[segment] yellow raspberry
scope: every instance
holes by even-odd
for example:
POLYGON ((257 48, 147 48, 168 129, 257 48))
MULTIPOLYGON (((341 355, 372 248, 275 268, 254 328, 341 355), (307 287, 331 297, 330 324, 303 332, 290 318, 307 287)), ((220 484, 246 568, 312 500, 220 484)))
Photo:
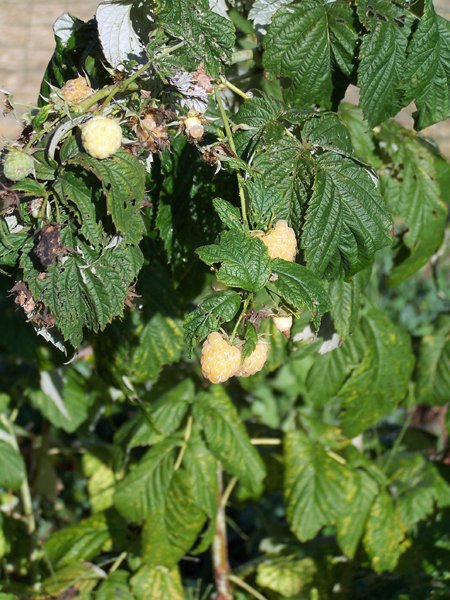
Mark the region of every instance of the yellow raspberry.
POLYGON ((280 258, 290 262, 295 261, 297 250, 297 242, 294 230, 288 226, 287 220, 279 220, 271 230, 262 236, 262 240, 268 249, 269 256, 273 259, 280 258))
POLYGON ((110 157, 120 148, 122 140, 122 131, 120 125, 114 120, 100 115, 89 120, 82 128, 82 140, 83 146, 87 153, 93 157, 99 159, 104 159, 110 157))
POLYGON ((264 366, 267 360, 269 349, 269 345, 266 341, 261 339, 257 343, 255 348, 251 354, 245 359, 240 367, 236 373, 237 376, 243 377, 247 377, 253 375, 261 370, 264 366))
POLYGON ((67 103, 73 105, 79 104, 92 95, 93 91, 87 81, 85 77, 77 77, 79 78, 68 80, 61 90, 63 96, 67 103))
POLYGON ((226 381, 236 373, 241 363, 241 351, 236 347, 232 345, 218 332, 210 333, 202 346, 201 364, 203 376, 213 383, 222 383, 226 381))

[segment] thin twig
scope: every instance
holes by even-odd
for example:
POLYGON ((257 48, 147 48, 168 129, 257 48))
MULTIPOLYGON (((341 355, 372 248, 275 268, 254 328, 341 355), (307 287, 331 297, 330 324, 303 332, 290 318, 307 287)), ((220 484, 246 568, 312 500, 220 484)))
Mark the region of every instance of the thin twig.
POLYGON ((254 445, 269 445, 267 446, 274 445, 280 445, 282 444, 282 440, 277 438, 252 438, 250 442, 254 445))
POLYGON ((182 444, 174 466, 175 471, 179 469, 182 463, 192 431, 193 421, 192 414, 188 418, 184 435, 184 439, 182 444))
POLYGON ((234 575, 230 574, 228 578, 231 582, 240 587, 251 595, 258 600, 268 600, 267 597, 261 594, 255 589, 240 578, 234 575))
MULTIPOLYGON (((217 103, 221 116, 223 122, 228 143, 234 155, 237 157, 237 153, 233 138, 229 120, 226 113, 220 94, 218 87, 215 87, 215 95, 217 103)), ((249 230, 249 225, 247 216, 246 203, 244 188, 244 181, 241 174, 237 171, 237 176, 242 217, 244 225, 249 230)))

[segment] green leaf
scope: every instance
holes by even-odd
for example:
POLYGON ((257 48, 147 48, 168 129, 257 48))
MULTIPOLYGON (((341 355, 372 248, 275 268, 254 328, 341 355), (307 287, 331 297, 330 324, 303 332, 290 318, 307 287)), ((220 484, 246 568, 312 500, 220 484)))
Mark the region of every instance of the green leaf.
POLYGON ((105 458, 103 453, 99 452, 97 457, 95 449, 91 452, 86 452, 83 456, 83 473, 88 479, 87 485, 92 513, 97 513, 106 510, 112 506, 113 500, 115 482, 115 478, 113 470, 110 465, 111 461, 107 454, 105 458))
POLYGON ((195 503, 195 484, 192 480, 192 473, 180 468, 174 474, 170 486, 166 492, 163 506, 148 515, 142 534, 142 556, 145 563, 152 566, 163 565, 167 567, 174 567, 189 550, 193 545, 204 525, 207 517, 206 513, 195 503))
POLYGON ((12 445, 4 441, 0 440, 0 486, 9 489, 14 490, 19 489, 26 476, 25 464, 21 455, 12 445))
POLYGON ((35 180, 30 178, 26 178, 10 186, 10 189, 14 191, 20 191, 23 195, 27 196, 38 197, 45 197, 46 193, 46 189, 44 185, 35 180))
POLYGON ((260 586, 268 589, 279 594, 283 597, 288 598, 294 597, 306 591, 314 581, 317 570, 314 561, 310 558, 300 558, 294 555, 288 555, 266 560, 258 565, 256 582, 260 586))
POLYGON ((40 390, 31 390, 30 397, 32 405, 36 408, 56 427, 60 428, 69 433, 74 432, 87 418, 91 407, 95 399, 93 394, 86 389, 88 379, 69 366, 52 371, 41 370, 40 375, 40 390))
POLYGON ((409 381, 414 364, 410 338, 404 331, 394 325, 380 309, 370 308, 362 318, 362 329, 365 340, 364 355, 360 364, 352 373, 340 390, 338 394, 343 403, 342 427, 346 435, 353 437, 376 423, 379 419, 393 410, 407 393, 409 381))
POLYGON ((386 150, 391 159, 392 176, 381 180, 386 200, 395 218, 399 231, 406 230, 402 237, 400 249, 395 258, 395 265, 390 276, 390 284, 396 285, 421 268, 438 249, 443 239, 447 210, 442 200, 433 156, 419 138, 395 124, 384 126, 381 134, 386 146, 386 150))
POLYGON ((258 176, 252 179, 248 179, 245 183, 245 188, 248 195, 248 209, 250 221, 254 230, 265 230, 269 229, 271 222, 275 223, 279 220, 288 220, 289 215, 282 194, 276 186, 269 185, 262 177, 258 176))
POLYGON ((208 295, 199 305, 195 310, 188 315, 185 321, 184 328, 186 344, 191 352, 195 345, 202 342, 210 332, 218 331, 222 323, 230 321, 235 317, 241 305, 241 298, 238 293, 230 290, 225 290, 208 295))
POLYGON ((45 279, 39 278, 33 261, 31 241, 25 246, 21 261, 21 265, 24 270, 23 277, 36 300, 42 301, 56 320, 56 324, 64 339, 68 341, 75 347, 79 346, 83 339, 83 327, 96 331, 104 329, 113 318, 122 314, 128 290, 136 278, 143 263, 143 257, 139 248, 120 244, 116 247, 97 251, 80 239, 74 239, 68 227, 61 232, 61 243, 71 249, 64 261, 58 261, 47 270, 45 279))
POLYGON ((123 150, 119 150, 113 157, 102 160, 95 159, 84 153, 79 154, 70 160, 68 164, 75 164, 83 167, 94 174, 101 182, 107 205, 107 209, 118 232, 124 237, 127 244, 138 244, 142 238, 144 231, 144 226, 141 214, 141 205, 144 199, 145 181, 145 166, 131 154, 123 150))
POLYGON ((157 398, 151 405, 151 411, 147 411, 147 419, 142 415, 138 416, 137 426, 128 442, 128 447, 133 448, 139 446, 144 446, 153 444, 170 435, 178 429, 190 406, 194 398, 195 389, 191 379, 186 379, 157 398))
POLYGON ((404 86, 406 97, 405 101, 410 103, 414 98, 418 110, 415 114, 416 126, 421 129, 439 121, 445 120, 450 114, 450 23, 442 17, 437 16, 431 0, 425 0, 425 6, 424 13, 408 47, 408 54, 404 74, 404 86))
POLYGON ((104 513, 100 513, 83 520, 72 526, 61 529, 52 534, 45 544, 45 552, 54 569, 59 569, 59 568, 79 560, 89 561, 100 553, 103 547, 111 538, 107 523, 106 518, 104 513))
POLYGON ((276 76, 290 78, 290 84, 287 95, 289 100, 300 106, 310 106, 316 104, 326 107, 330 106, 333 88, 332 79, 333 71, 337 66, 347 74, 351 73, 353 56, 356 40, 356 33, 353 28, 351 7, 342 4, 338 6, 327 5, 320 0, 306 0, 300 4, 281 8, 274 17, 264 40, 265 51, 263 57, 265 68, 276 76))
POLYGON ((439 479, 447 490, 447 500, 449 497, 450 487, 439 475, 434 465, 430 464, 423 456, 416 454, 411 456, 400 456, 392 480, 395 487, 397 498, 397 509, 402 522, 407 530, 411 530, 415 524, 424 519, 434 511, 436 502, 439 497, 439 479))
POLYGON ((77 172, 72 169, 65 169, 60 176, 55 185, 55 189, 57 190, 61 198, 75 214, 77 220, 80 226, 80 233, 84 236, 87 241, 91 243, 96 247, 104 243, 105 237, 101 223, 97 222, 96 209, 96 204, 99 200, 97 190, 88 184, 85 177, 80 176, 77 172))
POLYGON ((405 539, 405 529, 395 508, 392 498, 387 492, 383 491, 378 495, 373 504, 368 518, 364 540, 364 546, 371 560, 372 568, 378 573, 385 571, 392 571, 396 566, 400 556, 406 550, 405 539))
POLYGON ((240 126, 234 137, 237 151, 239 155, 246 155, 250 156, 253 152, 256 145, 269 145, 278 141, 284 136, 284 125, 281 119, 287 110, 283 103, 272 98, 253 98, 243 103, 238 112, 233 119, 236 124, 240 126))
POLYGON ((438 320, 435 331, 423 337, 421 341, 418 363, 416 394, 417 402, 421 404, 444 405, 448 402, 448 394, 450 387, 450 316, 443 316, 438 320))
POLYGON ((136 600, 184 600, 185 598, 179 573, 177 568, 169 569, 162 566, 153 567, 144 565, 135 573, 131 579, 131 586, 136 600))
POLYGON ((331 308, 330 311, 336 331, 341 339, 344 340, 353 333, 358 323, 361 300, 362 283, 358 273, 349 282, 342 280, 338 280, 330 282, 328 290, 331 308))
POLYGON ((336 397, 344 383, 351 373, 359 365, 364 352, 365 341, 359 330, 358 330, 339 347, 332 351, 315 357, 313 364, 307 375, 307 400, 315 406, 320 407, 325 406, 329 403, 336 397), (323 377, 323 372, 327 372, 327 377, 323 377))
POLYGON ((137 464, 132 467, 129 474, 117 484, 114 500, 114 505, 125 518, 133 522, 141 522, 152 512, 159 510, 163 505, 165 495, 170 485, 174 472, 174 452, 179 443, 179 439, 174 437, 167 439, 152 447, 137 464))
POLYGON ((406 56, 407 37, 402 28, 390 21, 380 21, 373 30, 364 36, 360 49, 359 56, 358 84, 361 90, 360 103, 370 128, 381 122, 396 114, 404 104, 402 94, 402 85, 406 56))
POLYGON ((231 21, 210 10, 208 0, 200 0, 194 4, 189 0, 166 0, 159 15, 160 22, 165 31, 174 37, 184 40, 185 44, 183 52, 187 54, 192 62, 192 67, 195 68, 200 62, 204 62, 206 70, 211 77, 216 78, 222 70, 222 63, 230 63, 235 40, 235 34, 234 27, 231 21))
POLYGON ((95 595, 95 600, 110 600, 114 598, 118 600, 135 600, 135 597, 132 593, 128 583, 130 575, 127 571, 121 570, 119 570, 109 573, 108 577, 101 583, 95 595))
POLYGON ((248 322, 245 327, 244 338, 245 342, 242 348, 242 359, 243 361, 250 356, 256 347, 258 340, 258 335, 254 325, 248 322))
POLYGON ((219 243, 198 248, 197 253, 202 261, 209 265, 222 263, 217 273, 217 279, 227 285, 240 288, 247 291, 259 291, 267 282, 270 275, 270 260, 265 246, 260 239, 251 237, 242 232, 234 231, 226 231, 220 237, 219 243))
POLYGON ((347 487, 345 495, 346 499, 346 503, 343 512, 337 520, 337 540, 344 553, 351 559, 354 557, 360 541, 363 535, 371 507, 378 492, 378 487, 374 480, 364 471, 354 469, 351 476, 347 482, 347 487))
POLYGON ((208 448, 212 453, 223 465, 226 470, 240 479, 243 484, 255 495, 260 492, 262 481, 265 475, 265 468, 259 455, 253 446, 232 402, 221 386, 212 386, 209 391, 199 395, 193 407, 195 419, 201 424, 208 448))
POLYGON ((213 200, 213 205, 218 215, 222 222, 227 228, 236 230, 241 231, 243 230, 243 226, 241 218, 241 214, 239 208, 233 205, 227 201, 218 197, 213 200))
POLYGON ((319 325, 322 315, 330 309, 330 301, 327 293, 322 284, 321 280, 312 272, 305 267, 296 263, 286 261, 282 259, 276 259, 272 261, 272 274, 276 276, 273 281, 273 285, 277 293, 282 297, 284 301, 295 309, 302 310, 306 309, 310 311, 315 325, 319 325))
POLYGON ((356 273, 370 263, 376 251, 390 244, 390 228, 391 222, 382 198, 368 171, 351 160, 328 152, 317 159, 319 169, 315 179, 314 191, 307 210, 302 241, 308 268, 320 276, 324 274, 331 278, 356 273))
POLYGON ((315 147, 319 147, 324 150, 330 150, 347 155, 351 156, 353 150, 350 135, 346 127, 338 115, 334 113, 319 113, 314 115, 306 121, 301 132, 302 138, 306 144, 315 147))
POLYGON ((342 513, 346 504, 345 485, 350 475, 347 468, 330 456, 322 445, 312 441, 301 431, 287 433, 284 440, 285 473, 284 490, 288 521, 294 534, 303 542, 315 537, 322 527, 335 521, 337 515, 342 513))
POLYGON ((76 592, 80 600, 87 600, 90 594, 97 585, 101 577, 101 571, 94 565, 80 559, 78 562, 74 562, 59 569, 50 577, 42 582, 42 591, 54 597, 67 592, 68 588, 76 592))
POLYGON ((366 163, 375 167, 379 166, 381 163, 380 159, 375 155, 375 145, 372 132, 368 124, 364 119, 362 111, 359 107, 343 101, 339 106, 338 113, 345 125, 350 135, 354 155, 358 158, 366 163))
MULTIPOLYGON (((310 157, 309 153, 305 154, 305 148, 295 137, 286 135, 279 142, 266 147, 260 152, 256 154, 253 164, 254 170, 259 176, 259 182, 254 190, 254 196, 250 198, 252 203, 254 197, 258 195, 257 204, 262 207, 264 219, 282 219, 287 220, 297 233, 301 230, 302 222, 302 209, 307 199, 307 189, 310 177, 308 172, 305 156, 310 157)), ((250 204, 250 211, 254 210, 250 204)))
POLYGON ((163 316, 164 315, 157 313, 146 324, 140 335, 139 343, 133 355, 133 363, 132 372, 134 380, 142 382, 157 379, 163 366, 177 362, 180 358, 183 347, 183 332, 181 320, 163 316))

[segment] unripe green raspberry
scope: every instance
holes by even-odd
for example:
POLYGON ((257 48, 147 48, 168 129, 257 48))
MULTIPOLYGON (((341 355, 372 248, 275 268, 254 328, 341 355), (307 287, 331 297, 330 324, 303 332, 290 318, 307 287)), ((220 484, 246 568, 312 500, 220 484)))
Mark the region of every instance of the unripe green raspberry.
POLYGON ((245 359, 240 367, 236 372, 236 376, 243 377, 247 377, 255 374, 263 368, 267 360, 269 349, 269 344, 261 338, 257 343, 255 348, 251 354, 245 359))
POLYGON ((99 159, 104 159, 110 157, 120 148, 122 141, 122 131, 119 124, 114 120, 100 115, 89 120, 82 128, 82 140, 83 146, 87 153, 93 157, 99 159))
POLYGON ((18 181, 23 179, 34 172, 34 161, 32 157, 26 153, 18 149, 11 149, 4 160, 3 167, 4 176, 12 181, 18 181))
POLYGON ((222 383, 226 381, 236 373, 241 363, 241 350, 232 345, 218 332, 209 334, 202 348, 201 362, 202 372, 205 378, 214 383, 222 383))
POLYGON ((287 220, 279 220, 272 229, 261 238, 264 244, 267 246, 269 255, 271 259, 280 258, 290 262, 295 261, 297 250, 297 242, 294 230, 288 226, 287 220))

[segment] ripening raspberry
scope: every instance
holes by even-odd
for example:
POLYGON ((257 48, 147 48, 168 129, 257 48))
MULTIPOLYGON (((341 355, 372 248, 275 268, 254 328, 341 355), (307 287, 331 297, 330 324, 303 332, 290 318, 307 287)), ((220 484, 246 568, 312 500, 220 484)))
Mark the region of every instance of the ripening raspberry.
POLYGON ((269 255, 271 259, 280 258, 290 262, 295 261, 297 250, 297 242, 294 230, 288 226, 287 220, 279 220, 272 229, 261 237, 263 243, 267 246, 269 255))
POLYGON ((61 90, 64 99, 68 104, 73 105, 79 104, 92 95, 93 91, 85 77, 79 77, 77 78, 68 80, 65 84, 61 90))
POLYGON ((217 331, 208 335, 207 339, 203 344, 201 358, 202 373, 211 383, 222 383, 226 381, 236 373, 241 363, 241 350, 231 344, 217 331))
POLYGON ((293 320, 292 315, 277 315, 273 317, 273 321, 276 328, 287 337, 289 337, 292 326, 293 320))
POLYGON ((12 181, 18 181, 23 179, 34 172, 34 161, 32 157, 24 151, 17 149, 10 149, 3 163, 3 172, 6 178, 12 181))
POLYGON ((89 120, 82 128, 82 140, 83 146, 87 153, 93 157, 99 159, 104 159, 110 157, 120 148, 122 141, 122 131, 118 122, 113 119, 102 116, 96 116, 89 120))
POLYGON ((269 349, 269 343, 261 338, 257 343, 255 348, 251 354, 243 361, 241 367, 236 371, 236 376, 245 377, 253 375, 261 370, 264 366, 267 360, 269 349))
POLYGON ((204 127, 200 118, 200 114, 190 110, 187 117, 183 121, 186 132, 188 136, 194 140, 199 140, 203 137, 204 131, 204 127))

